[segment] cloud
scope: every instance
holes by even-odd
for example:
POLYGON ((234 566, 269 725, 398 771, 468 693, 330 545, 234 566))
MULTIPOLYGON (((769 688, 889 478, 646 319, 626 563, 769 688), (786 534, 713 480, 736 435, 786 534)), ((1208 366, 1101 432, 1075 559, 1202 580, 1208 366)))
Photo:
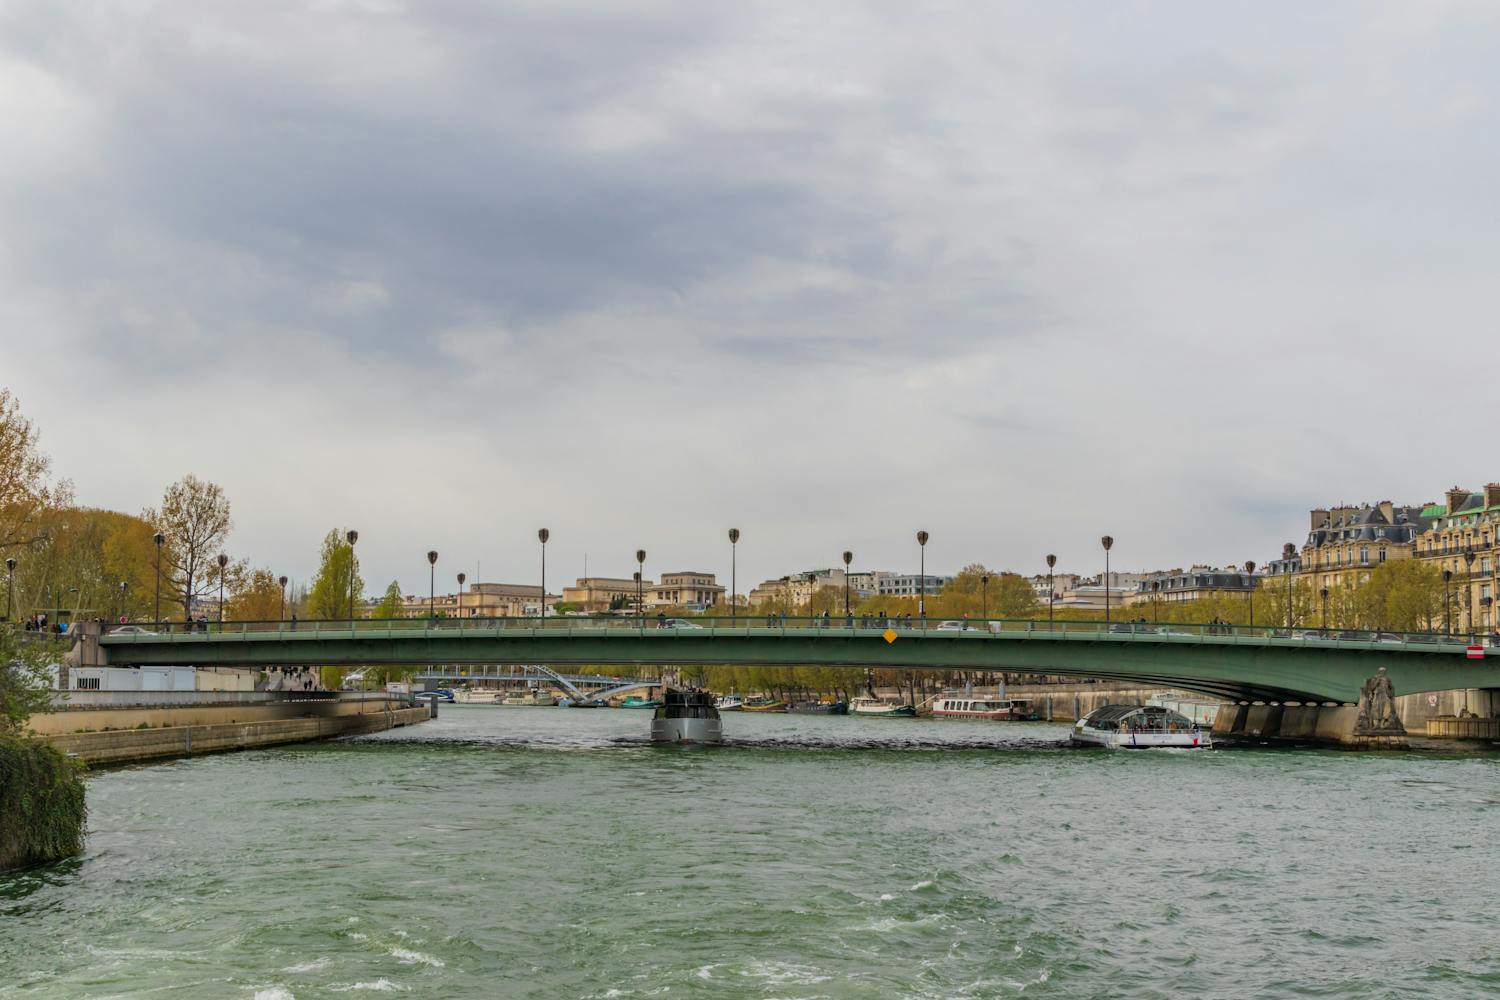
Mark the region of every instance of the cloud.
POLYGON ((1049 549, 1085 570, 1107 530, 1124 565, 1162 566, 1273 555, 1310 506, 1347 496, 1416 501, 1495 471, 1474 467, 1472 440, 1433 441, 1430 416, 1453 409, 1452 373, 1494 355, 1484 328, 1493 263, 1497 14, 1480 5, 1271 4, 1238 11, 1184 4, 705 5, 688 3, 212 2, 13 4, 0 11, 0 113, 14 124, 0 171, 0 325, 5 374, 85 500, 139 510, 185 470, 223 481, 237 505, 236 546, 254 560, 305 576, 327 526, 357 524, 372 580, 420 575, 428 547, 496 579, 526 576, 537 525, 553 528, 558 572, 623 571, 637 544, 670 563, 716 566, 730 521, 745 529, 741 576, 778 575, 855 547, 862 564, 911 569, 915 528, 933 531, 933 564, 1035 567, 1049 549))

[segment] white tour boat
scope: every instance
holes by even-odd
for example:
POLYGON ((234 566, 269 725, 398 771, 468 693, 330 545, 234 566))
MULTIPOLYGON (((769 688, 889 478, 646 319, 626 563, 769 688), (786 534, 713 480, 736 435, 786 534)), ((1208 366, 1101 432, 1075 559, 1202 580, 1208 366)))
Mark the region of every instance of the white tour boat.
POLYGON ((1160 706, 1107 705, 1091 712, 1076 722, 1071 737, 1074 744, 1130 749, 1169 747, 1182 748, 1210 748, 1212 744, 1210 732, 1183 715, 1160 706))
POLYGON ((719 712, 734 711, 742 711, 744 707, 744 700, 736 694, 731 693, 723 696, 718 699, 716 706, 719 712))
POLYGON ((916 715, 916 709, 909 705, 889 702, 873 697, 863 696, 854 698, 849 703, 848 714, 869 717, 894 718, 910 718, 916 715))

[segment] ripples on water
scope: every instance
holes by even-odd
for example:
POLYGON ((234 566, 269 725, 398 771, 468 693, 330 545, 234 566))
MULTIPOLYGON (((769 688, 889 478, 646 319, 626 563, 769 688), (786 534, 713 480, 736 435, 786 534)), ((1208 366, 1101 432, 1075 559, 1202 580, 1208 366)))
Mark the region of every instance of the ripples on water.
POLYGON ((729 747, 655 748, 643 740, 648 713, 445 706, 439 721, 363 739, 211 757, 98 773, 90 778, 91 834, 84 858, 0 879, 0 997, 226 997, 275 1000, 395 993, 432 997, 1412 997, 1500 995, 1490 907, 1500 883, 1500 771, 1491 755, 1232 751, 1119 753, 1063 749, 1064 726, 749 715, 726 716, 729 747))

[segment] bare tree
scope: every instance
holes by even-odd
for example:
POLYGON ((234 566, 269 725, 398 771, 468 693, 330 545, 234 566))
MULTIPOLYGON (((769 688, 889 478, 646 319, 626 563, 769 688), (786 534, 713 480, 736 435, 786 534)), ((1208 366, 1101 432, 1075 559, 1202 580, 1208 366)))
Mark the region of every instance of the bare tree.
POLYGON ((231 562, 221 568, 216 560, 232 527, 230 504, 220 486, 189 474, 168 487, 159 508, 146 510, 142 516, 165 536, 162 552, 162 569, 169 586, 181 594, 185 621, 190 618, 193 601, 215 592, 222 576, 230 588, 245 566, 231 562))

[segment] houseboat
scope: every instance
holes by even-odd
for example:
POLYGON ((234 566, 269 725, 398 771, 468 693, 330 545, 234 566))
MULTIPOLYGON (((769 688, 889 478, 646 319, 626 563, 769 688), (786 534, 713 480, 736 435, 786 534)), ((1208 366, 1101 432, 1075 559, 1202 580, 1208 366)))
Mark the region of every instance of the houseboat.
POLYGON ((1037 718, 1029 701, 959 694, 944 694, 933 701, 931 713, 934 717, 951 718, 967 718, 1005 720, 1032 720, 1037 718))
POLYGON ((917 716, 916 708, 910 705, 889 702, 873 697, 864 696, 854 698, 849 702, 848 715, 881 718, 911 718, 917 716))
POLYGON ((1160 706, 1107 705, 1087 714, 1075 724, 1071 737, 1073 744, 1128 749, 1161 748, 1212 748, 1210 733, 1184 715, 1160 706))

